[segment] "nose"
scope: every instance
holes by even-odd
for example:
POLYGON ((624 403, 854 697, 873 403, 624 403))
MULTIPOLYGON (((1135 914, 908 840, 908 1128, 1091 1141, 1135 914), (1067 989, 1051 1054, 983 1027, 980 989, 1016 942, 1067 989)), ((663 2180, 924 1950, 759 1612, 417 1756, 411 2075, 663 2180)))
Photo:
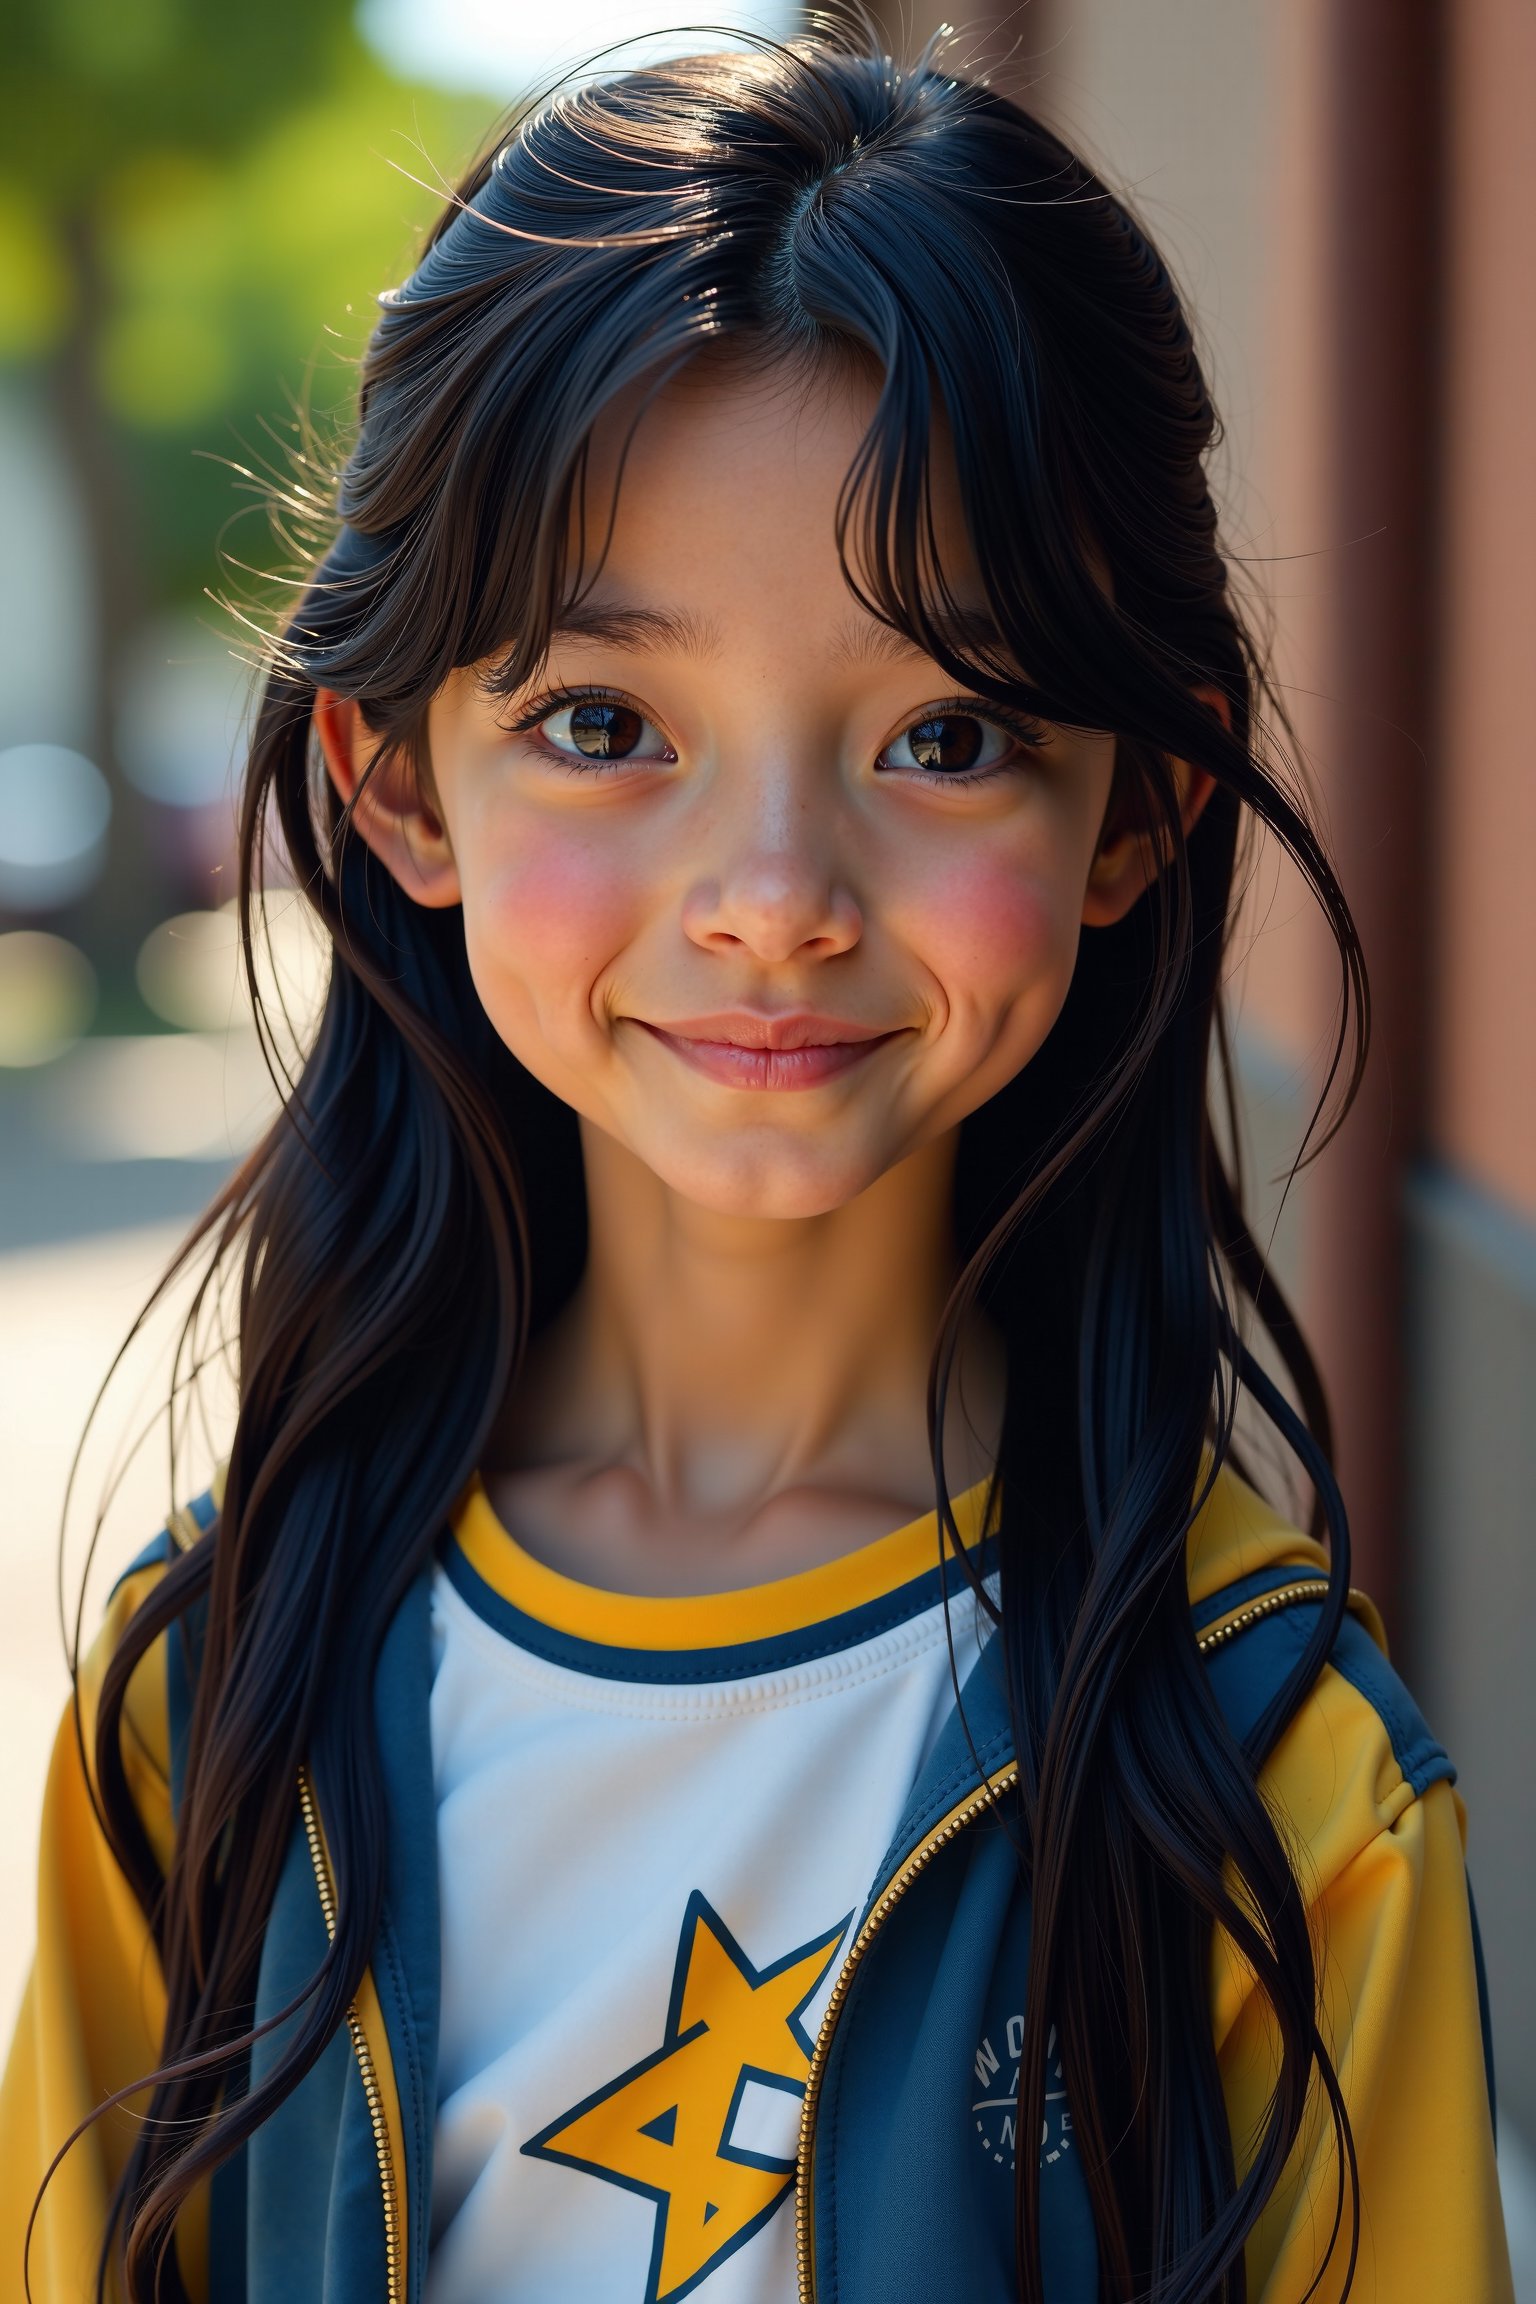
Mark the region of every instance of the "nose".
POLYGON ((770 965, 794 959, 826 959, 851 949, 862 935, 863 921, 858 901, 815 836, 814 825, 802 818, 803 830, 797 837, 792 807, 766 808, 755 823, 742 827, 739 843, 716 874, 700 875, 684 898, 683 927, 689 938, 702 948, 748 956, 770 965))

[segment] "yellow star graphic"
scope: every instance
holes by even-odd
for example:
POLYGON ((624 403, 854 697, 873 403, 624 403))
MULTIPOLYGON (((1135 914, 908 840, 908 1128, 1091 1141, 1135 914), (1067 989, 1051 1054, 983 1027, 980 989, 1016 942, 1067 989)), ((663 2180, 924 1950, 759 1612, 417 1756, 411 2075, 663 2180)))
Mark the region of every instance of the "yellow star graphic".
POLYGON ((843 1940, 849 1920, 759 1972, 697 1890, 688 1901, 681 1930, 663 2046, 527 2142, 522 2151, 563 2163, 646 2196, 657 2205, 656 2227, 644 2304, 674 2304, 765 2223, 790 2188, 795 2165, 732 2144, 731 2131, 748 2081, 803 2095, 813 2046, 799 2020, 843 1940))

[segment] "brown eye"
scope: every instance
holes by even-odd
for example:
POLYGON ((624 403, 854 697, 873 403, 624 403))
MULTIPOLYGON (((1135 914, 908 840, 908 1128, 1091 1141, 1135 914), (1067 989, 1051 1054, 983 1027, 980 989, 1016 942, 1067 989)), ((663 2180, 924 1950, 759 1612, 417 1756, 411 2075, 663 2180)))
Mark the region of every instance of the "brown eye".
POLYGON ((1015 763, 1020 753, 1035 748, 1042 739, 1029 724, 1002 723, 978 712, 949 707, 930 709, 891 742, 877 758, 876 767, 933 782, 967 779, 976 782, 1015 763))
POLYGON ((589 702, 571 708, 568 728, 571 739, 584 756, 592 758, 625 757, 638 744, 644 724, 641 716, 627 706, 602 702, 589 702))
POLYGON ((905 732, 905 741, 916 765, 922 769, 947 773, 965 772, 975 766, 981 755, 985 731, 981 722, 970 715, 949 714, 925 719, 905 732))
POLYGON ((580 699, 544 716, 536 725, 548 745, 571 761, 665 760, 672 757, 659 731, 637 709, 616 698, 598 696, 580 699))

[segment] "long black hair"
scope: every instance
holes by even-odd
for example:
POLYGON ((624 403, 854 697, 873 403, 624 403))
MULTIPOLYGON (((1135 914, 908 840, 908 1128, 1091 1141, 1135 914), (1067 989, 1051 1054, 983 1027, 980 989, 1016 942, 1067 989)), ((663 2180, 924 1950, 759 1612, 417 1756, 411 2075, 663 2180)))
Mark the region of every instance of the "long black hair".
MULTIPOLYGON (((936 1496, 952 1535, 939 1434, 957 1334, 979 1297, 1007 1337, 1007 1404, 1000 1451, 1001 1622, 1020 1762, 1015 1828, 1034 1905, 1017 2133, 1039 2133, 1049 2024, 1058 2028, 1109 2295, 1175 2304, 1244 2297, 1243 2247, 1320 2085, 1348 2168, 1348 2122, 1322 2040, 1303 1899, 1254 1778, 1330 1647, 1345 1601, 1349 1550, 1316 1371, 1248 1226, 1210 1102, 1227 1057, 1220 998, 1240 836, 1265 826, 1298 863, 1337 940, 1343 985, 1335 1073, 1348 1098, 1364 1054, 1366 984, 1350 915, 1279 750, 1259 738, 1263 672, 1234 600, 1204 466, 1216 421, 1175 285, 1135 215, 1037 118, 928 50, 903 69, 857 18, 798 39, 614 74, 541 102, 511 126, 446 206, 409 281, 382 298, 328 537, 270 654, 242 799, 242 893, 248 961, 263 850, 275 834, 334 951, 324 1016, 285 1113, 207 1215, 199 1238, 239 1275, 239 1414, 215 1534, 176 1559, 133 1619, 104 1682, 95 1759, 106 1828, 155 1930, 169 1997, 162 2056, 104 2245, 136 2303, 181 2290, 169 2239, 186 2197, 291 2091, 342 2023, 371 1953, 384 1873, 384 1809, 369 1683, 384 1631, 478 1461, 529 1336, 582 1270, 584 1221, 575 1121, 498 1042, 469 979, 460 914, 418 909, 370 857, 318 770, 310 715, 320 685, 356 699, 379 748, 427 772, 426 709, 454 668, 501 660, 509 687, 534 677, 582 566, 569 547, 594 421, 622 389, 663 381, 704 349, 763 362, 860 365, 879 382, 874 417, 838 502, 838 548, 854 595, 976 692, 1118 738, 1112 810, 1166 839, 1168 868, 1120 926, 1086 933, 1066 1007, 1039 1056, 963 1128, 955 1209, 964 1267, 934 1351, 931 1408, 936 1496), (1229 1736, 1206 1685, 1188 1615, 1185 1540, 1244 1389, 1305 1471, 1333 1565, 1315 1636, 1244 1749, 1229 1736), (337 1929, 295 2024, 259 2085, 244 2086, 259 1951, 307 1759, 329 1753, 337 1929), (120 1734, 128 1679, 154 1639, 194 1609, 207 1621, 175 1857, 163 1881, 128 1792, 120 1734), (1208 1974, 1214 1928, 1230 1935, 1273 2011, 1279 2079, 1249 2166, 1237 2177, 1210 2028, 1208 1974), (927 496, 934 406, 942 407, 997 650, 959 656, 927 496), (1171 762, 1208 769, 1217 789, 1186 842, 1171 762), (1243 1333, 1264 1323, 1291 1381, 1265 1374, 1243 1333)), ((1036 2172, 1019 2152, 1018 2295, 1042 2300, 1036 2172)))

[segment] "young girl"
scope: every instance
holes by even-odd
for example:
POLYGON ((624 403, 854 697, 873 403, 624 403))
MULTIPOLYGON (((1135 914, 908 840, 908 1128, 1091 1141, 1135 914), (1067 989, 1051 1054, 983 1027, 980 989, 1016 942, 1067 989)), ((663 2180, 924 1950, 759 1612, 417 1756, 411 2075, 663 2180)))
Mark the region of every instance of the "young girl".
POLYGON ((1365 984, 1348 912, 1306 816, 1258 748, 1259 670, 1230 594, 1202 462, 1215 420, 1168 272, 1131 214, 1039 122, 928 52, 907 72, 846 31, 618 75, 540 106, 470 175, 372 339, 334 533, 271 656, 243 801, 244 902, 273 826, 334 949, 325 1017, 286 1112, 202 1227, 239 1268, 240 1418, 223 1476, 125 1573, 61 1734, 47 1794, 38 1957, 4 2092, 5 2291, 60 2304, 91 2296, 255 2304, 911 2304, 1508 2299, 1475 1941, 1452 1768, 1387 1665, 1371 1603, 1348 1589, 1348 1536, 1314 1367, 1249 1230, 1208 1107, 1240 836, 1261 824, 1298 860, 1336 936, 1356 1044, 1365 984), (1312 1535, 1289 1525, 1234 1468, 1240 1393, 1317 1498, 1312 1535))

